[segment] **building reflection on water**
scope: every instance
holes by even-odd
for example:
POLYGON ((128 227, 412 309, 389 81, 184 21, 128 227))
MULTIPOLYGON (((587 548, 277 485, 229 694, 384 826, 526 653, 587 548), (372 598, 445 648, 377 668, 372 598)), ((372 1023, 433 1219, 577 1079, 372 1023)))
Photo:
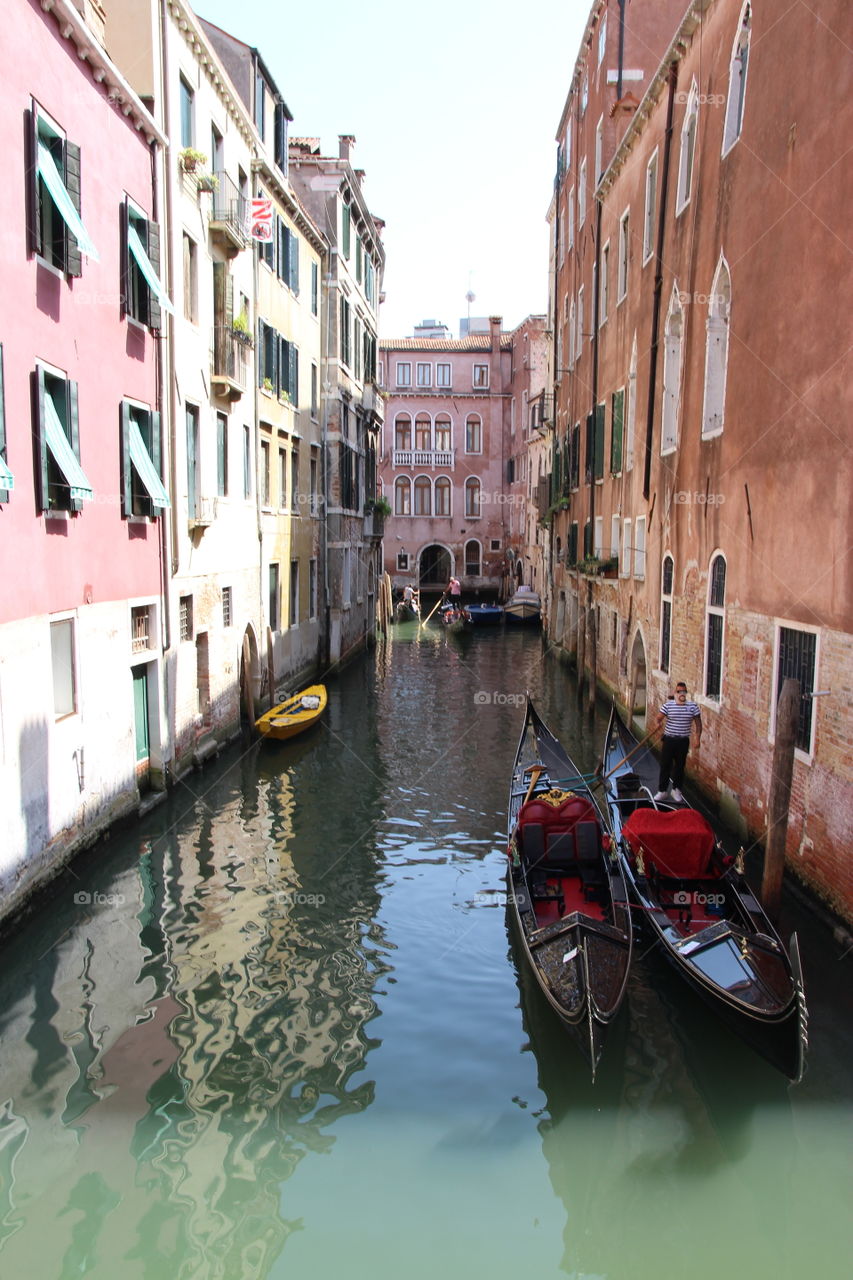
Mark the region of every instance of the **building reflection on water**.
MULTIPOLYGON (((13 941, 11 949, 32 945, 34 931, 45 951, 32 957, 27 988, 0 991, 4 1053, 0 1117, 0 1241, 3 1274, 71 1277, 111 1264, 123 1276, 261 1277, 300 1222, 287 1218, 287 1180, 304 1156, 330 1150, 336 1122, 371 1105, 375 1084, 363 1074, 369 1050, 380 1043, 367 1028, 379 1012, 372 992, 388 967, 376 918, 381 890, 370 832, 381 820, 377 769, 328 770, 336 745, 326 743, 323 769, 307 741, 248 755, 212 779, 201 774, 150 820, 143 840, 127 836, 106 876, 92 858, 48 922, 13 941), (339 815, 358 810, 365 839, 356 840, 339 815), (111 899, 94 905, 69 902, 75 891, 111 899), (334 804, 317 804, 333 777, 334 804), (299 819, 314 814, 310 830, 299 819)), ((370 758, 370 723, 361 726, 363 760, 370 758)))

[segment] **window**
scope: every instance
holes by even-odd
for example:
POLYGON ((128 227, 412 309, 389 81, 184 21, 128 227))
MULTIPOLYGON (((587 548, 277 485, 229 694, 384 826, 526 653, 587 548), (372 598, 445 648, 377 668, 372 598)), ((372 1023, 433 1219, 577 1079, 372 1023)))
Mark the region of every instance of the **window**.
POLYGON ((428 414, 418 414, 415 420, 415 449, 419 451, 426 452, 431 451, 431 436, 432 438, 431 421, 428 414))
POLYGON ((286 105, 278 98, 275 103, 274 116, 274 151, 276 164, 286 176, 288 172, 288 113, 286 105))
POLYGON ((670 671, 671 642, 672 606, 674 567, 674 561, 670 555, 666 555, 663 559, 661 585, 660 647, 660 670, 667 673, 670 671))
POLYGON ((467 577, 478 577, 481 573, 481 549, 478 540, 471 539, 466 542, 464 552, 464 572, 467 577))
POLYGON ((619 514, 612 514, 611 519, 610 548, 609 553, 611 559, 617 559, 619 554, 620 542, 621 520, 619 514))
POLYGON ((617 281, 617 303, 622 301, 626 297, 628 288, 629 244, 629 211, 625 210, 620 220, 617 281))
POLYGON ((348 606, 351 602, 352 578, 351 570, 352 566, 352 548, 348 546, 343 548, 342 565, 342 599, 344 604, 348 606))
POLYGON ((579 489, 580 465, 580 423, 576 423, 571 430, 569 456, 569 485, 571 490, 579 489))
POLYGON ((576 307, 573 299, 570 305, 570 310, 567 329, 566 331, 567 363, 568 369, 573 369, 575 360, 575 341, 576 319, 576 307))
POLYGON ((224 586, 221 591, 222 611, 222 620, 224 629, 233 626, 232 596, 232 586, 224 586))
POLYGON ((570 526, 566 560, 568 566, 573 567, 577 564, 578 556, 578 522, 574 521, 570 526))
POLYGON ((469 454, 475 453, 479 454, 482 450, 482 436, 481 421, 478 415, 469 415, 466 421, 466 442, 465 451, 469 454))
POLYGON ((285 509, 287 505, 287 496, 288 462, 286 449, 280 448, 278 449, 279 494, 278 506, 281 510, 285 509))
POLYGON ((654 250, 655 234, 657 178, 658 152, 656 148, 647 165, 645 185, 645 203, 643 245, 643 265, 649 260, 654 250))
POLYGON ((179 597, 179 637, 182 642, 187 641, 192 641, 194 635, 193 618, 193 599, 191 595, 179 597))
POLYGON ((705 696, 714 701, 720 701, 723 662, 724 620, 726 577, 726 561, 722 554, 716 554, 710 564, 706 618, 705 674, 704 687, 705 696))
POLYGON ((436 368, 436 385, 441 388, 448 388, 452 387, 451 366, 449 363, 437 363, 436 368))
POLYGON ((192 148, 194 141, 194 92, 183 76, 181 76, 179 94, 181 148, 192 148))
POLYGON ((691 198, 699 104, 697 87, 694 79, 689 95, 681 132, 681 140, 676 207, 676 215, 682 211, 691 198))
POLYGON ((28 218, 29 250, 52 267, 73 277, 82 276, 82 254, 98 262, 99 254, 81 218, 81 152, 79 147, 67 140, 62 131, 34 105, 28 116, 34 165, 28 171, 29 214, 28 218))
POLYGON ((395 450, 402 451, 407 451, 411 449, 412 445, 412 422, 411 417, 407 414, 398 414, 395 420, 395 450))
POLYGON ((449 517, 451 514, 451 481, 446 477, 440 477, 435 480, 434 501, 435 515, 438 517, 449 517))
POLYGON ((189 518, 197 517, 201 511, 200 490, 200 441, 199 410, 197 406, 187 404, 185 410, 187 477, 187 509, 189 518))
POLYGON ((409 567, 409 558, 408 553, 404 551, 399 551, 397 557, 397 570, 403 572, 408 571, 409 567))
POLYGON ((598 183, 603 171, 603 131, 604 123, 602 114, 596 126, 594 159, 595 163, 595 182, 598 183))
POLYGON ((624 387, 612 393, 611 400, 611 449, 610 470, 613 475, 617 475, 622 471, 623 449, 624 387))
POLYGON ((289 627, 297 627, 299 623, 299 564, 298 560, 291 560, 290 564, 289 627))
POLYGON ((162 449, 161 416, 148 407, 123 400, 120 407, 120 444, 122 516, 152 517, 171 505, 160 476, 162 449))
POLYGON ((37 499, 41 511, 81 511, 83 501, 92 501, 94 491, 81 466, 80 451, 77 383, 69 380, 60 372, 38 364, 36 371, 37 402, 36 407, 37 479, 37 499))
POLYGON ((598 35, 598 66, 600 67, 604 59, 606 47, 607 31, 607 16, 605 12, 600 24, 598 35))
POLYGON ((437 415, 434 426, 434 447, 437 452, 450 452, 451 448, 451 421, 448 415, 437 415))
POLYGON ((608 310, 609 257, 610 247, 609 241, 603 246, 601 260, 601 267, 599 281, 599 328, 606 322, 608 310))
POLYGON ((317 263, 312 261, 311 266, 311 313, 317 317, 319 308, 319 268, 317 263))
POLYGON ((795 747, 811 755, 813 749, 813 719, 814 699, 808 695, 813 694, 815 687, 817 648, 817 633, 779 626, 778 631, 776 685, 773 720, 775 727, 775 709, 785 680, 789 678, 796 679, 800 686, 801 698, 795 747))
POLYGON ((465 515, 467 519, 479 518, 480 514, 480 504, 481 488, 479 479, 473 477, 466 480, 465 485, 465 515))
POLYGON ((407 516, 411 514, 411 480, 407 477, 398 477, 395 483, 395 515, 407 516))
POLYGON ((646 540, 646 516, 636 518, 634 540, 635 540, 633 574, 635 578, 645 578, 646 540))
POLYGON ((349 203, 343 203, 342 208, 342 250, 344 257, 348 260, 351 254, 351 209, 349 203))
POLYGON ((575 187, 572 186, 568 196, 567 207, 567 246, 570 250, 574 246, 575 232, 575 187))
POLYGON ((273 631, 280 630, 280 565, 272 562, 269 567, 268 616, 268 623, 273 631))
POLYGON ((632 470, 634 458, 637 364, 637 342, 636 332, 633 339, 627 391, 627 403, 624 458, 624 467, 627 473, 632 470))
POLYGON ((151 609, 147 606, 131 607, 131 653, 147 652, 151 642, 151 609))
POLYGON ((269 439, 263 439, 261 443, 261 503, 264 508, 269 508, 271 504, 271 443, 269 439))
POLYGON ((299 442, 293 439, 291 450, 291 510, 297 514, 299 510, 299 496, 300 492, 299 479, 299 442))
POLYGON ((221 132, 215 123, 211 123, 210 171, 215 174, 220 173, 224 171, 224 156, 223 137, 221 132))
POLYGON ((316 421, 318 417, 318 368, 316 364, 312 362, 311 371, 311 393, 310 411, 312 420, 316 421))
POLYGON ((583 115, 586 111, 588 102, 589 80, 588 73, 586 73, 583 79, 581 93, 581 114, 583 115))
POLYGON ((227 496, 228 490, 228 415, 217 411, 216 418, 217 446, 217 496, 227 496))
POLYGON ((731 293, 730 275, 727 264, 721 255, 711 290, 707 323, 704 400, 701 437, 708 438, 721 434, 724 424, 724 418, 731 293))
POLYGON ((585 218, 587 167, 587 162, 585 157, 580 166, 578 180, 578 228, 582 227, 585 222, 585 218))
POLYGON ((584 286, 581 286, 578 292, 576 319, 575 359, 579 359, 581 355, 583 346, 584 326, 584 286))
MULTIPOLYGON (((595 481, 602 481, 604 476, 605 438, 605 404, 601 403, 595 406, 594 415, 588 415, 588 427, 592 418, 591 458, 592 464, 592 476, 595 481)), ((588 468, 590 459, 589 440, 588 442, 588 468)))
POLYGON ((473 368, 473 387, 479 389, 487 389, 489 386, 489 369, 488 365, 480 364, 475 364, 473 368))
POLYGON ((678 443, 678 423, 680 400, 683 326, 683 313, 676 284, 673 289, 665 326, 662 401, 662 419, 661 454, 675 451, 678 443))
POLYGON ((348 301, 342 297, 340 304, 340 337, 341 359, 345 365, 351 365, 351 325, 350 321, 351 309, 348 301))
POLYGON ((244 498, 249 499, 252 495, 252 486, 251 479, 252 475, 251 456, 251 430, 248 425, 244 425, 243 430, 243 486, 244 498))
POLYGON ((414 512, 415 516, 431 516, 431 483, 428 477, 420 476, 414 480, 414 512))
POLYGON ((398 362, 396 366, 396 384, 398 388, 407 388, 411 386, 411 362, 398 362))
POLYGON ((363 279, 363 246, 360 237, 356 238, 356 277, 357 283, 361 284, 363 279))
POLYGON ((313 557, 309 562, 309 619, 316 619, 318 615, 318 561, 313 557))
POLYGON ((417 387, 431 388, 432 382, 432 368, 430 364, 418 362, 416 368, 417 387))
POLYGON ((266 102, 268 87, 262 74, 256 71, 255 84, 255 122, 262 141, 266 141, 266 102))
POLYGON ((747 3, 743 6, 738 30, 733 47, 729 73, 729 85, 723 139, 722 154, 725 156, 738 139, 742 130, 751 29, 751 4, 747 3))
POLYGON ((128 316, 153 330, 161 329, 163 309, 171 313, 173 309, 160 280, 160 231, 157 223, 150 221, 126 199, 122 207, 123 275, 122 306, 128 316))
POLYGON ((602 516, 596 516, 594 524, 594 536, 593 553, 596 558, 600 560, 603 554, 603 525, 604 521, 602 516))
POLYGON ((53 684, 54 712, 56 719, 76 713, 77 708, 75 665, 75 625, 73 617, 50 622, 50 629, 53 684))
POLYGON ((316 516, 319 510, 318 501, 318 460, 316 456, 312 456, 309 460, 309 465, 310 503, 309 508, 311 516, 316 516))
POLYGON ((620 561, 620 577, 629 577, 631 573, 631 554, 632 550, 631 541, 631 527, 632 523, 631 519, 624 519, 622 526, 622 549, 620 561))
POLYGON ((198 307, 197 260, 197 245, 185 231, 183 237, 183 313, 186 320, 193 324, 197 323, 198 307))

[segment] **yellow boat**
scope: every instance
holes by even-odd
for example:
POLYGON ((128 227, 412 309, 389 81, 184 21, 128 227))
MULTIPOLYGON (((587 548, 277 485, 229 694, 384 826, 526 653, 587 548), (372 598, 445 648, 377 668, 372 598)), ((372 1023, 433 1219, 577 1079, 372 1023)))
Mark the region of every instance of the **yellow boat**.
POLYGON ((262 736, 278 740, 288 739, 304 731, 317 722, 325 709, 327 702, 327 693, 325 685, 314 685, 308 687, 281 703, 273 707, 255 722, 255 727, 262 736))

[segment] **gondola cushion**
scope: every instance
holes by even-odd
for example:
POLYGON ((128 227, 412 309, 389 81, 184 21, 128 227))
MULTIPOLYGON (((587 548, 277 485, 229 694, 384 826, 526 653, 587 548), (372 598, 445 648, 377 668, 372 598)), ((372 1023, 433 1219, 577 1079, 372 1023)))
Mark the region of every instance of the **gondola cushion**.
POLYGON ((715 845, 714 832, 702 815, 693 809, 663 811, 650 808, 639 808, 631 815, 623 827, 623 834, 634 853, 642 852, 648 871, 652 866, 663 876, 684 879, 697 879, 707 874, 711 855, 715 845))

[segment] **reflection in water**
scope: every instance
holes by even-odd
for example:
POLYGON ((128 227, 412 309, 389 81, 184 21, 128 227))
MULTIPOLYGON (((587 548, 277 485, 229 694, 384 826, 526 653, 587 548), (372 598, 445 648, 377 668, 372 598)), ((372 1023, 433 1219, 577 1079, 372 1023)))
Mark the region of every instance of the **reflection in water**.
POLYGON ((834 955, 812 974, 823 943, 803 929, 813 1035, 809 1075, 796 1092, 689 1000, 666 972, 640 961, 593 1087, 583 1061, 522 972, 522 1013, 503 927, 506 800, 526 687, 582 767, 592 767, 604 727, 580 715, 566 668, 545 659, 538 636, 507 632, 457 641, 437 631, 392 643, 333 682, 325 720, 309 737, 232 752, 181 783, 158 811, 81 859, 4 950, 0 976, 0 1276, 39 1280, 85 1275, 112 1280, 239 1280, 282 1277, 357 1280, 516 1279, 521 1274, 638 1280, 690 1271, 692 1280, 716 1279, 725 1263, 755 1278, 843 1275, 847 1154, 842 1135, 850 1084, 849 988, 834 955))

